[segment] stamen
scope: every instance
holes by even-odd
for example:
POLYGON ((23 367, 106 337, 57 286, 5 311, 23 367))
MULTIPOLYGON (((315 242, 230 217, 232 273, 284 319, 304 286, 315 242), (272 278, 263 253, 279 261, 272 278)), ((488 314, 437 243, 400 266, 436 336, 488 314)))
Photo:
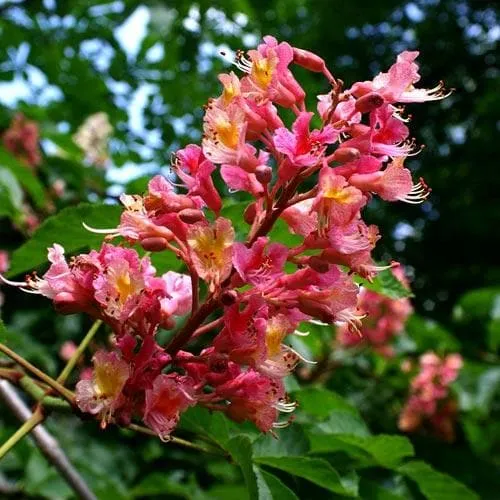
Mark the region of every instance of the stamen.
POLYGON ((244 51, 240 50, 237 50, 236 53, 235 60, 233 63, 237 68, 246 73, 250 73, 252 68, 252 61, 246 57, 244 51))
POLYGON ((22 282, 13 281, 9 280, 6 278, 1 274, 0 275, 0 281, 8 285, 16 287, 26 287, 27 285, 26 281, 22 282))
POLYGON ((303 331, 296 330, 291 334, 298 336, 305 337, 309 335, 310 333, 309 331, 301 332, 303 331))
POLYGON ((118 230, 116 228, 112 229, 100 229, 94 228, 88 225, 84 222, 82 220, 82 224, 84 228, 90 232, 92 232, 98 234, 114 234, 112 235, 117 236, 120 234, 118 230))
POLYGON ((294 354, 296 356, 303 362, 307 363, 308 364, 318 364, 316 363, 318 362, 309 360, 302 355, 291 347, 287 345, 282 346, 287 350, 294 354))

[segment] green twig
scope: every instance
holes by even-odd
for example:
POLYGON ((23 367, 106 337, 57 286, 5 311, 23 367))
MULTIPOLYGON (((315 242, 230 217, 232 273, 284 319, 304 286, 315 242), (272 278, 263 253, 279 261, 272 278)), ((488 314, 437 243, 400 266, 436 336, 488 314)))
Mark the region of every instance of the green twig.
POLYGON ((34 399, 42 404, 46 408, 59 411, 67 411, 72 409, 68 402, 60 398, 45 395, 47 392, 37 385, 33 379, 26 375, 25 375, 19 379, 19 384, 22 389, 34 399))
POLYGON ((36 367, 20 356, 2 343, 0 343, 0 351, 12 359, 26 370, 30 372, 52 388, 71 403, 74 403, 74 394, 58 382, 36 367))
POLYGON ((30 418, 24 422, 24 424, 3 444, 0 448, 0 460, 4 457, 6 453, 16 445, 23 437, 27 435, 39 424, 43 422, 44 418, 43 414, 40 408, 37 408, 30 418))
POLYGON ((102 323, 102 320, 96 320, 91 327, 79 345, 74 353, 68 361, 66 365, 58 377, 57 382, 64 385, 64 384, 81 356, 98 330, 102 323))
MULTIPOLYGON (((221 449, 211 447, 185 440, 181 438, 170 436, 166 441, 166 442, 203 452, 223 456, 227 456, 225 452, 221 449)), ((134 424, 130 424, 127 428, 141 433, 156 437, 158 437, 158 434, 146 427, 134 424)))

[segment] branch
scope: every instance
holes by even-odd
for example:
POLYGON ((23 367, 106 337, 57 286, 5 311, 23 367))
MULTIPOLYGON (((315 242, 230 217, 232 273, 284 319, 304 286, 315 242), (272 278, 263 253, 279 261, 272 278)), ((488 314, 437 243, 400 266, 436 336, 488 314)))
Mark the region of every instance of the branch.
MULTIPOLYGON (((46 458, 59 472, 78 496, 84 500, 97 500, 97 497, 94 495, 78 472, 73 466, 53 436, 41 425, 36 424, 31 427, 31 434, 37 446, 46 458)), ((41 418, 38 423, 43 420, 43 416, 38 409, 33 414, 22 400, 9 382, 4 380, 0 380, 0 395, 16 416, 16 417, 25 422, 24 427, 27 422, 33 422, 41 418)))
POLYGON ((33 365, 3 344, 0 343, 0 352, 2 352, 28 371, 37 377, 51 387, 71 403, 74 403, 74 396, 72 392, 67 389, 58 382, 33 365))
POLYGON ((56 381, 63 385, 74 368, 79 359, 96 333, 99 328, 102 324, 102 320, 96 320, 91 327, 79 345, 74 353, 68 361, 62 372, 61 372, 56 381))
MULTIPOLYGON (((221 449, 213 447, 209 447, 201 444, 191 442, 177 437, 171 436, 164 441, 191 449, 217 455, 227 456, 225 452, 221 449)), ((158 434, 146 427, 134 424, 129 424, 128 429, 132 430, 148 435, 155 437, 158 437, 158 434)))

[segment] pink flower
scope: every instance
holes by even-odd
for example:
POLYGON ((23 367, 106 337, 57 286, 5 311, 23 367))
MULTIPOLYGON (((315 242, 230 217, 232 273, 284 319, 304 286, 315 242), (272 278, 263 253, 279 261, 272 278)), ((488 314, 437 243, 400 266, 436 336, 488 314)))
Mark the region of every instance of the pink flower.
POLYGON ((4 147, 22 162, 32 169, 35 169, 41 162, 41 155, 38 142, 39 140, 39 130, 36 122, 28 120, 22 113, 18 113, 13 118, 9 128, 5 132, 2 137, 4 147))
POLYGON ((335 171, 329 167, 323 167, 320 172, 319 179, 319 189, 313 207, 318 211, 320 223, 327 228, 334 226, 343 226, 352 222, 366 202, 366 198, 359 189, 350 185, 344 177, 335 174, 335 171))
POLYGON ((328 144, 332 144, 336 139, 336 135, 334 130, 329 124, 321 130, 313 130, 311 133, 309 127, 313 113, 301 112, 293 124, 291 132, 286 128, 280 128, 275 131, 274 140, 274 144, 277 150, 286 155, 295 167, 300 167, 317 165, 328 144))
POLYGON ((191 309, 192 297, 191 280, 189 276, 177 273, 178 272, 169 271, 162 276, 162 278, 166 285, 165 287, 166 297, 161 299, 160 300, 162 311, 165 315, 170 316, 174 314, 181 316, 187 314, 191 309))
POLYGON ((241 52, 237 54, 236 67, 249 74, 241 80, 241 87, 243 94, 259 103, 269 100, 283 107, 290 107, 299 103, 303 102, 305 95, 304 91, 297 82, 288 68, 293 59, 293 49, 288 43, 278 43, 274 37, 266 36, 263 43, 257 49, 248 52, 248 58, 241 52))
POLYGON ((0 273, 4 273, 8 270, 9 266, 9 256, 7 251, 1 250, 0 253, 0 273))
POLYGON ((188 231, 187 242, 191 250, 191 257, 195 268, 199 276, 208 283, 210 291, 214 291, 216 287, 222 283, 229 275, 232 267, 231 256, 235 233, 231 223, 228 219, 218 218, 213 225, 203 222, 198 223, 192 226, 188 231))
POLYGON ((155 379, 152 389, 146 391, 146 401, 144 415, 143 419, 146 425, 158 434, 161 439, 167 440, 170 434, 177 424, 180 417, 180 413, 196 403, 191 383, 188 378, 172 374, 167 375, 161 374, 155 379))
POLYGON ((410 395, 401 413, 399 421, 399 428, 406 432, 415 432, 423 423, 428 423, 435 434, 445 440, 454 441, 454 425, 457 413, 457 406, 450 394, 449 385, 457 378, 463 363, 460 355, 456 353, 448 355, 443 359, 432 352, 428 352, 420 357, 420 372, 412 379, 410 387, 410 395))
POLYGON ((247 248, 243 243, 235 243, 233 246, 233 263, 240 277, 246 282, 252 284, 257 287, 263 287, 268 283, 273 281, 283 273, 283 269, 288 255, 288 247, 279 243, 273 243, 269 244, 269 238, 265 237, 260 237, 254 243, 251 248, 247 248))
POLYGON ((221 198, 214 185, 211 175, 215 168, 213 164, 205 158, 201 148, 197 145, 192 144, 183 149, 176 152, 173 165, 177 174, 187 187, 189 196, 197 195, 200 196, 209 208, 218 214, 222 206, 221 198))
POLYGON ((266 355, 266 345, 265 341, 267 318, 268 311, 264 301, 259 296, 253 295, 247 304, 242 310, 239 302, 225 309, 224 316, 224 328, 213 341, 213 347, 218 352, 227 354, 231 360, 239 364, 246 364, 254 367, 265 361, 266 355))
POLYGON ((414 61, 420 53, 417 51, 405 51, 398 55, 396 63, 392 65, 387 73, 379 73, 372 82, 367 81, 354 84, 350 92, 358 98, 369 92, 374 91, 378 92, 389 103, 396 103, 421 102, 439 100, 449 96, 451 92, 445 90, 443 82, 431 89, 418 89, 413 86, 420 80, 419 69, 418 65, 414 61))
POLYGON ((93 358, 93 364, 94 366, 92 379, 84 379, 79 381, 76 386, 76 402, 81 411, 96 415, 101 421, 101 427, 103 428, 113 420, 114 413, 124 402, 124 398, 122 394, 122 390, 130 374, 129 365, 115 352, 97 351, 93 358))
MULTIPOLYGON (((337 335, 337 339, 340 344, 346 346, 351 346, 366 343, 370 345, 378 352, 383 355, 392 355, 392 349, 388 345, 394 337, 402 332, 406 321, 413 310, 408 298, 397 299, 391 299, 362 287, 358 297, 358 309, 367 315, 363 320, 359 334, 353 333, 345 326, 340 326, 337 335)), ((395 275, 400 268, 399 267, 392 271, 395 275)))
POLYGON ((216 387, 216 396, 228 400, 229 404, 225 413, 235 421, 240 422, 247 420, 251 421, 263 432, 268 432, 275 428, 282 427, 287 424, 278 422, 279 412, 289 413, 294 410, 296 404, 287 402, 282 382, 277 380, 267 377, 253 370, 239 374, 236 378, 216 387))

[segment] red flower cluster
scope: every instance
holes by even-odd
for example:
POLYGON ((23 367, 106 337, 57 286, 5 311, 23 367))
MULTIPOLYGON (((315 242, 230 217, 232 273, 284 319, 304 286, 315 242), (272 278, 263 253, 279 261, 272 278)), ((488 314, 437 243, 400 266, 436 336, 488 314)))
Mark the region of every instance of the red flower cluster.
POLYGON ((432 352, 428 352, 420 357, 420 371, 412 381, 410 389, 411 393, 409 398, 401 413, 399 420, 399 428, 406 432, 414 432, 425 424, 429 425, 432 432, 446 441, 453 441, 455 436, 454 427, 457 412, 456 401, 450 396, 449 385, 456 379, 463 364, 462 357, 458 354, 451 354, 442 359, 432 352))
MULTIPOLYGON (((350 347, 365 344, 372 346, 374 350, 385 356, 390 357, 395 354, 390 343, 395 336, 402 332, 406 321, 413 310, 409 298, 392 299, 362 287, 358 296, 358 309, 366 314, 360 329, 360 335, 353 332, 345 325, 341 325, 338 329, 337 340, 343 346, 350 347)), ((400 282, 407 288, 409 287, 401 267, 394 267, 391 271, 400 282)))
POLYGON ((39 131, 36 122, 28 120, 22 113, 18 113, 14 117, 10 126, 4 133, 2 139, 5 148, 29 167, 34 170, 41 162, 41 155, 38 142, 39 140, 39 131))
POLYGON ((355 272, 371 280, 380 269, 370 255, 379 237, 377 226, 365 224, 360 213, 374 193, 387 201, 422 202, 430 192, 423 181, 413 184, 410 171, 403 166, 405 157, 416 152, 397 102, 419 102, 444 97, 440 88, 429 91, 413 88, 419 77, 415 51, 402 53, 388 73, 346 89, 330 73, 320 57, 267 36, 257 50, 237 53, 235 64, 244 74, 241 79, 234 73, 220 75, 223 93, 206 104, 202 145, 189 145, 172 156, 172 166, 181 186, 161 176, 153 177, 144 196, 122 195, 123 213, 117 229, 97 229, 110 240, 118 236, 130 245, 138 244, 150 252, 170 251, 185 263, 189 276, 170 272, 158 277, 147 256, 141 259, 134 250, 105 244, 100 250, 77 256, 68 265, 58 244, 48 251, 52 265, 43 278, 30 278, 20 285, 50 298, 61 313, 84 312, 107 323, 115 333, 114 349, 95 353, 93 374, 76 385, 79 409, 96 415, 104 422, 126 423, 138 417, 163 438, 174 428, 182 411, 195 404, 223 412, 236 421, 251 420, 263 432, 288 424, 279 420, 279 412, 291 413, 296 405, 285 395, 283 380, 303 358, 285 342, 288 335, 300 334, 299 322, 318 320, 359 329, 361 317, 357 307, 359 289, 352 279, 355 272), (230 192, 245 191, 253 198, 241 216, 250 226, 246 241, 236 242, 232 221, 220 216, 223 202, 211 176, 217 169, 230 192), (289 69, 293 63, 325 75, 331 90, 318 98, 317 114, 306 109, 306 94, 289 69), (270 239, 269 233, 280 217, 303 242, 292 248, 270 239), (175 328, 175 317, 188 314, 187 320, 165 347, 155 340, 158 328, 175 328), (217 334, 194 352, 190 341, 213 331, 217 334), (285 108, 297 117, 288 129, 278 109, 285 108), (200 300, 200 279, 206 283, 206 295, 200 300))

